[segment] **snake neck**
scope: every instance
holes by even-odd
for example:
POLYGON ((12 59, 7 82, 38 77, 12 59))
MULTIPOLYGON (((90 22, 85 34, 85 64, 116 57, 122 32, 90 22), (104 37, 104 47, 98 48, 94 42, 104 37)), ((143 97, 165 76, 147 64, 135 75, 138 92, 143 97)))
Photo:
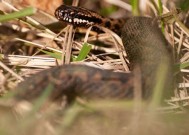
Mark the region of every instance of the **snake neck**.
POLYGON ((170 90, 172 86, 173 70, 172 72, 173 62, 172 49, 170 45, 169 45, 161 31, 158 26, 157 22, 154 21, 154 19, 146 17, 134 17, 129 19, 128 19, 124 26, 122 30, 122 40, 129 60, 131 64, 131 68, 134 69, 137 67, 139 67, 141 74, 142 89, 144 90, 144 97, 148 97, 155 88, 158 81, 161 81, 158 79, 162 78, 163 82, 166 82, 166 84, 162 84, 162 90, 167 92, 169 88, 170 90), (164 73, 161 76, 160 75, 161 73, 164 73), (165 73, 162 72, 164 72, 165 69, 165 73))

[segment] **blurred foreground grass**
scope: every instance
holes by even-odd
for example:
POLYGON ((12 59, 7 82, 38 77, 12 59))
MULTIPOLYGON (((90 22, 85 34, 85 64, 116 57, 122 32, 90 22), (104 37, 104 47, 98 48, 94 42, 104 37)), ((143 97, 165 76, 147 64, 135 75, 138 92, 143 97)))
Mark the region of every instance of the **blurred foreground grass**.
POLYGON ((59 107, 55 106, 48 107, 44 110, 40 112, 36 113, 31 113, 32 111, 28 111, 19 116, 19 112, 15 113, 12 108, 4 107, 0 106, 0 113, 1 117, 0 122, 0 134, 9 135, 18 135, 16 134, 25 135, 38 135, 42 134, 49 135, 64 135, 62 134, 71 135, 81 134, 84 135, 114 135, 116 134, 123 135, 127 134, 132 135, 165 135, 169 134, 174 135, 187 135, 189 131, 188 127, 189 121, 188 116, 188 112, 184 112, 180 113, 175 111, 176 112, 169 112, 165 113, 164 111, 150 109, 145 103, 140 106, 136 106, 131 102, 101 101, 97 101, 88 104, 83 105, 76 103, 72 106, 63 111, 59 107))

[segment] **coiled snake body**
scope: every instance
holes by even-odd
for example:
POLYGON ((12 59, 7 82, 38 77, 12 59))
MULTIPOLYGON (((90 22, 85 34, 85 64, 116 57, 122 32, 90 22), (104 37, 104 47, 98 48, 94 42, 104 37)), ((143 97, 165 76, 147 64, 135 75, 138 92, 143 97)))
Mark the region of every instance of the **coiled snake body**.
MULTIPOLYGON (((67 96, 68 100, 73 100, 77 96, 83 96, 89 98, 107 98, 128 99, 132 99, 134 94, 134 82, 138 72, 134 73, 115 73, 111 71, 107 71, 98 69, 92 67, 77 65, 64 65, 51 68, 43 71, 31 77, 26 79, 24 82, 20 83, 16 89, 17 93, 16 95, 16 99, 22 99, 31 100, 42 95, 45 90, 50 83, 52 87, 51 93, 49 97, 52 101, 58 99, 64 95, 67 96)), ((142 88, 142 97, 147 100, 152 94, 158 77, 157 76, 159 69, 166 67, 168 70, 163 74, 166 85, 164 85, 163 90, 166 91, 171 87, 172 77, 172 73, 171 69, 172 65, 172 51, 158 26, 157 22, 154 19, 146 17, 132 17, 127 20, 124 25, 122 29, 122 38, 125 49, 131 64, 134 70, 140 71, 142 88)), ((109 19, 105 19, 96 13, 87 9, 63 5, 55 10, 55 16, 60 20, 71 24, 77 27, 88 27, 95 24, 102 24, 109 27, 113 20, 109 19)))

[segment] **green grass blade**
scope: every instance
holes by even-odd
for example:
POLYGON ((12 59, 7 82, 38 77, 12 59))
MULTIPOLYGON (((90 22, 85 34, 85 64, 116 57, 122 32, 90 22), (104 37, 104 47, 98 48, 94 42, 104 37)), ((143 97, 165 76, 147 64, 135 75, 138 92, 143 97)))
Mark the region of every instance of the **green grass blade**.
POLYGON ((139 11, 139 0, 130 0, 132 7, 132 11, 133 15, 138 16, 140 12, 139 11))
MULTIPOLYGON (((161 0, 158 0, 158 15, 161 16, 163 12, 163 5, 161 0)), ((165 25, 163 21, 161 21, 161 27, 163 34, 165 30, 165 25)))
POLYGON ((161 15, 162 15, 163 11, 163 5, 161 0, 158 0, 158 14, 161 15))
POLYGON ((189 62, 184 62, 186 63, 176 64, 174 66, 174 74, 175 74, 179 73, 181 69, 183 69, 189 67, 189 62))
POLYGON ((19 11, 4 15, 0 15, 0 22, 10 21, 10 20, 19 18, 31 15, 36 13, 37 9, 36 11, 36 8, 30 7, 23 9, 19 11))
POLYGON ((168 73, 168 68, 166 64, 165 63, 161 64, 158 68, 158 69, 156 73, 157 74, 156 76, 157 80, 156 78, 157 81, 153 91, 154 91, 153 94, 152 99, 150 103, 150 109, 153 109, 159 106, 161 102, 163 94, 163 90, 166 82, 165 81, 167 71, 168 73))
POLYGON ((35 100, 37 101, 35 101, 33 109, 31 113, 33 113, 34 111, 34 113, 38 111, 41 107, 49 98, 48 98, 50 95, 52 91, 54 86, 50 83, 51 84, 47 84, 49 85, 44 89, 44 91, 40 97, 35 100))
POLYGON ((77 58, 76 57, 75 61, 81 61, 85 59, 90 51, 92 47, 90 47, 92 46, 87 43, 84 43, 82 49, 81 49, 79 54, 77 58))
POLYGON ((57 52, 51 52, 43 50, 39 50, 42 52, 54 58, 59 59, 61 60, 62 58, 62 54, 57 52))

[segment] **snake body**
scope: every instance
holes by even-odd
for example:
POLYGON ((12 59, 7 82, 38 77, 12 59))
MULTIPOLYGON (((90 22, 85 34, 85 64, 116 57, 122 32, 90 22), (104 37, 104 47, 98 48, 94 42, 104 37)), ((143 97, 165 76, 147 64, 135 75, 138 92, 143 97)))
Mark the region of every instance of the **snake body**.
MULTIPOLYGON (((122 38, 125 49, 131 64, 131 68, 139 72, 123 73, 116 73, 111 71, 107 71, 91 67, 78 65, 66 65, 54 67, 43 71, 31 77, 20 83, 16 89, 16 99, 32 100, 42 95, 46 88, 50 85, 52 86, 51 93, 49 97, 51 100, 55 100, 60 99, 63 95, 67 96, 68 101, 72 101, 77 96, 82 96, 88 98, 101 98, 132 99, 134 95, 134 84, 137 73, 141 75, 140 81, 142 85, 142 97, 145 99, 149 99, 151 96, 154 88, 157 81, 157 76, 158 72, 162 65, 168 69, 163 75, 166 83, 163 88, 163 92, 169 90, 172 84, 172 69, 171 71, 172 63, 172 51, 158 26, 157 22, 154 19, 146 17, 132 17, 127 20, 124 25, 122 29, 122 38)), ((107 24, 106 19, 94 12, 83 8, 61 5, 55 12, 55 16, 60 20, 71 24, 77 27, 88 27, 95 24, 107 24)), ((107 20, 110 21, 111 19, 107 20)))

